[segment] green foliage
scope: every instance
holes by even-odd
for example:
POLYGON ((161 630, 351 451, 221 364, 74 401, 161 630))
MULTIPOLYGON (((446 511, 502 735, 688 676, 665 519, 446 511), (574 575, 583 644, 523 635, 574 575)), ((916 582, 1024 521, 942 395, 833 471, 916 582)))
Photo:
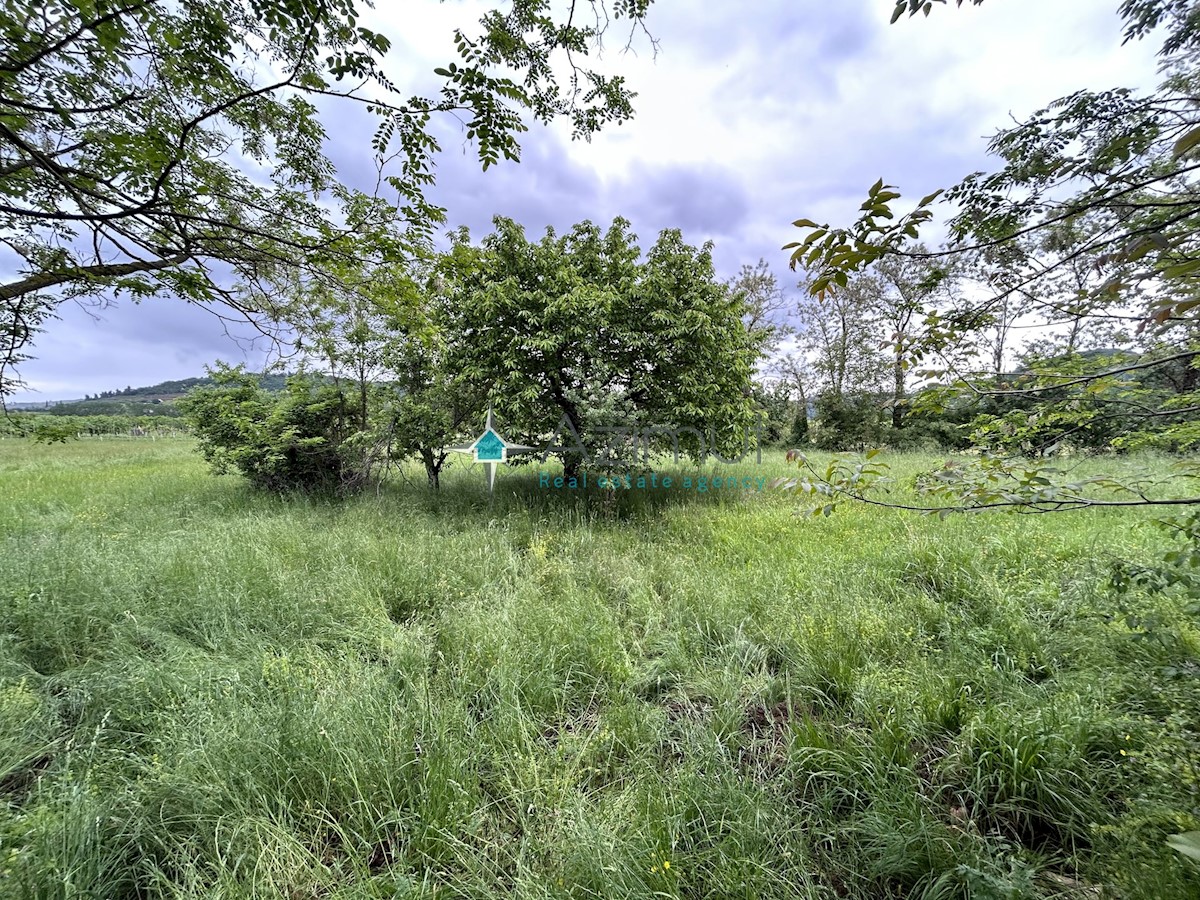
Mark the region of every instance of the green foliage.
MULTIPOLYGON (((927 16, 931 13, 934 3, 946 4, 947 0, 896 0, 895 7, 892 14, 891 23, 894 24, 902 18, 906 12, 910 16, 914 16, 919 12, 927 16)), ((970 0, 975 5, 981 5, 984 0, 970 0)), ((963 0, 955 0, 957 6, 962 6, 963 0)))
POLYGON ((879 334, 883 326, 880 314, 881 287, 878 279, 868 275, 858 275, 847 281, 845 290, 819 297, 809 292, 801 299, 798 309, 801 346, 812 358, 813 381, 820 390, 806 389, 810 396, 820 392, 844 395, 871 393, 880 391, 886 379, 887 362, 880 345, 879 334))
POLYGON ((787 445, 792 448, 798 448, 806 446, 810 440, 810 426, 806 408, 801 408, 794 416, 786 440, 787 445))
MULTIPOLYGON (((1187 515, 1161 521, 1156 524, 1176 539, 1179 545, 1164 554, 1160 563, 1152 566, 1120 565, 1113 571, 1112 584, 1119 595, 1128 595, 1138 590, 1151 594, 1176 593, 1187 599, 1183 611, 1188 615, 1200 617, 1200 513, 1191 513, 1187 515)), ((1153 634, 1158 623, 1135 618, 1131 612, 1125 621, 1129 627, 1147 635, 1153 634)))
POLYGON ((132 399, 96 399, 73 402, 56 403, 43 410, 40 414, 58 417, 118 417, 122 418, 139 417, 179 417, 181 412, 173 401, 132 399))
POLYGON ((755 382, 751 386, 752 396, 760 423, 757 435, 764 445, 773 447, 786 446, 790 447, 797 446, 796 442, 789 442, 797 426, 796 404, 792 397, 792 393, 786 384, 778 383, 768 386, 755 382))
MULTIPOLYGON (((742 300, 714 278, 710 247, 687 246, 677 230, 664 231, 644 259, 625 220, 617 218, 607 232, 587 221, 560 237, 552 231, 533 244, 514 221, 497 217, 495 230, 476 251, 461 245, 456 251, 465 261, 445 281, 452 318, 447 330, 455 339, 448 351, 452 369, 494 404, 498 420, 526 444, 535 444, 554 434, 569 468, 576 471, 584 460, 571 429, 600 466, 600 456, 619 466, 629 465, 639 448, 611 437, 613 428, 687 427, 719 453, 735 455, 747 448, 754 417, 749 384, 757 349, 742 320, 742 300)), ((690 440, 680 442, 679 452, 696 454, 701 444, 690 440)), ((654 448, 672 452, 671 440, 653 440, 654 448)))
POLYGON ((440 473, 450 454, 448 448, 477 436, 486 412, 483 394, 458 372, 450 361, 450 348, 455 340, 454 332, 446 330, 447 317, 444 309, 431 308, 436 330, 432 335, 416 338, 410 337, 399 343, 391 365, 395 395, 390 401, 385 415, 392 430, 393 452, 399 458, 415 454, 421 458, 429 486, 440 487, 440 473))
POLYGON ((792 334, 792 329, 780 321, 786 314, 789 302, 767 262, 761 258, 755 266, 743 265, 738 274, 729 284, 734 295, 741 297, 744 308, 743 321, 751 337, 759 346, 762 357, 769 357, 778 347, 782 340, 792 334))
POLYGON ((215 386, 196 389, 180 402, 203 455, 217 474, 236 470, 256 487, 278 493, 293 490, 341 493, 361 486, 367 475, 350 439, 355 433, 353 401, 337 386, 300 375, 290 377, 283 393, 271 394, 258 387, 257 377, 238 368, 220 366, 210 373, 215 386))
POLYGON ((844 394, 828 391, 819 395, 816 401, 816 426, 813 430, 812 442, 821 450, 862 450, 879 442, 883 436, 882 398, 877 395, 862 393, 844 394))
POLYGON ((1168 840, 1170 846, 1189 859, 1200 864, 1200 831, 1193 831, 1182 834, 1174 835, 1168 840))
MULTIPOLYGON (((919 332, 903 341, 907 357, 932 365, 918 374, 946 382, 920 399, 922 415, 935 418, 939 401, 958 419, 963 409, 973 409, 972 443, 990 456, 975 475, 947 480, 941 493, 959 489, 961 506, 1005 506, 1023 496, 1039 510, 1077 508, 1085 499, 1066 483, 1061 504, 1021 480, 1022 461, 998 464, 997 457, 1023 454, 1040 457, 1074 449, 1153 448, 1189 452, 1200 433, 1200 357, 1195 333, 1200 302, 1195 296, 1200 208, 1195 156, 1200 127, 1193 98, 1200 75, 1200 24, 1191 5, 1171 0, 1128 0, 1119 7, 1129 40, 1163 27, 1163 84, 1145 95, 1129 89, 1082 91, 1061 99, 992 139, 990 149, 1001 161, 994 173, 975 173, 948 191, 935 191, 902 216, 892 209, 901 194, 881 179, 871 187, 855 224, 839 229, 804 218, 795 222, 805 237, 789 245, 793 266, 804 265, 813 296, 852 295, 869 271, 916 262, 938 265, 975 284, 924 315, 919 332), (952 246, 932 253, 914 244, 942 194, 957 208, 950 222, 952 246), (1029 348, 1018 373, 1004 371, 1010 330, 1037 323, 1051 335, 1029 348), (1025 486, 1009 491, 998 482, 1025 486)), ((1167 502, 1143 493, 1144 484, 1107 485, 1130 496, 1129 505, 1167 502)), ((893 19, 931 10, 932 3, 898 1, 893 19)), ((1173 503, 1195 502, 1176 478, 1173 503)))
POLYGON ((79 439, 79 427, 71 422, 41 420, 33 426, 33 435, 35 442, 48 444, 59 443, 64 443, 72 439, 79 439))
POLYGON ((179 418, 160 416, 100 415, 51 415, 47 412, 32 413, 11 413, 0 417, 0 436, 35 437, 40 433, 51 434, 58 432, 71 436, 101 437, 122 435, 135 437, 148 435, 156 436, 184 434, 187 430, 186 424, 179 418))

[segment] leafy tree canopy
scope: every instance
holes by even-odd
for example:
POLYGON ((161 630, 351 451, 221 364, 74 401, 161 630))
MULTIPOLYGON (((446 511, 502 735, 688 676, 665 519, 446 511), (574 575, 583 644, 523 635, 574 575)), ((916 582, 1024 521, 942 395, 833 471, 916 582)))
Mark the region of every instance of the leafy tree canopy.
MULTIPOLYGON (((460 232, 455 272, 443 282, 455 311, 452 368, 490 397, 502 422, 531 442, 556 432, 561 446, 574 445, 576 435, 593 456, 628 462, 632 451, 609 428, 666 426, 692 429, 681 442, 681 451, 696 452, 703 446, 727 453, 739 453, 753 423, 750 379, 758 351, 757 339, 744 325, 745 298, 715 279, 709 246, 689 247, 676 229, 664 231, 644 258, 625 220, 617 218, 606 232, 586 221, 562 236, 549 230, 540 241, 530 242, 517 222, 497 217, 496 230, 474 249, 460 232)), ((583 463, 583 454, 563 453, 569 473, 583 463)))

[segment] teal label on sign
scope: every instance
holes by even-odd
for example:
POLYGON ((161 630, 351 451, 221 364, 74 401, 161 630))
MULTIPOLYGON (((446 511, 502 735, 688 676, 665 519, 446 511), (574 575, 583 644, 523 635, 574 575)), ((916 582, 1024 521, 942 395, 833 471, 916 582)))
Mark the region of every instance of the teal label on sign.
POLYGON ((488 431, 479 438, 474 447, 477 460, 481 462, 489 461, 498 462, 504 461, 505 455, 505 442, 493 431, 488 431))
POLYGON ((489 406, 484 433, 470 445, 447 448, 453 451, 472 455, 475 462, 483 464, 490 492, 493 490, 498 464, 505 464, 511 454, 527 452, 536 449, 530 446, 508 443, 495 429, 492 411, 489 406))

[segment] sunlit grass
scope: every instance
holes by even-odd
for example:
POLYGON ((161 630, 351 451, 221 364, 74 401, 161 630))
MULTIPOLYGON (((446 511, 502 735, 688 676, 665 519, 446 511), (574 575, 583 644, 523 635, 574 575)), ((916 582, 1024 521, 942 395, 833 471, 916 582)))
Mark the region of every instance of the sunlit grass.
MULTIPOLYGON (((439 496, 425 490, 420 472, 344 503, 255 495, 233 477, 213 478, 183 439, 42 446, 0 441, 0 892, 15 897, 1023 897, 1191 897, 1200 894, 1198 871, 1164 845, 1166 835, 1197 827, 1194 774, 1200 695, 1195 679, 1163 676, 1197 654, 1197 637, 1172 598, 1146 599, 1171 626, 1164 640, 1134 640, 1112 612, 1106 578, 1115 559, 1150 561, 1163 539, 1136 510, 937 518, 851 506, 819 520, 797 515, 803 498, 764 489, 557 491, 538 488, 537 466, 503 470, 491 499, 478 469, 454 465, 439 496)), ((679 477, 756 477, 789 471, 775 454, 760 465, 670 469, 679 477)), ((892 497, 911 497, 910 478, 937 457, 896 458, 892 497)))

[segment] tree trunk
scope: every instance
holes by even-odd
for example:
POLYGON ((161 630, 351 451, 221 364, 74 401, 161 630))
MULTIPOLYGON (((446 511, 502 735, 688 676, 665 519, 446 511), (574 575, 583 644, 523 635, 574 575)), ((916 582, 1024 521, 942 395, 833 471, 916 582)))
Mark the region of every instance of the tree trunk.
POLYGON ((568 480, 572 478, 578 479, 581 473, 582 465, 582 460, 577 453, 565 453, 563 457, 564 478, 568 480))
POLYGON ((894 383, 892 413, 892 427, 896 429, 902 428, 904 414, 903 405, 906 375, 902 358, 898 354, 894 363, 894 383))
POLYGON ((440 490, 440 470, 446 458, 446 454, 435 455, 431 449, 421 448, 420 454, 425 467, 429 487, 435 490, 440 490))
MULTIPOLYGON (((572 428, 577 436, 581 417, 575 404, 567 398, 565 391, 557 378, 551 376, 550 381, 551 392, 560 410, 568 419, 572 428)), ((562 454, 562 458, 565 478, 578 478, 581 472, 583 458, 580 453, 567 451, 562 454)), ((582 441, 582 435, 578 436, 582 441)))
POLYGON ((365 369, 360 367, 359 376, 359 410, 360 426, 363 431, 366 431, 368 427, 368 414, 369 386, 365 369))

